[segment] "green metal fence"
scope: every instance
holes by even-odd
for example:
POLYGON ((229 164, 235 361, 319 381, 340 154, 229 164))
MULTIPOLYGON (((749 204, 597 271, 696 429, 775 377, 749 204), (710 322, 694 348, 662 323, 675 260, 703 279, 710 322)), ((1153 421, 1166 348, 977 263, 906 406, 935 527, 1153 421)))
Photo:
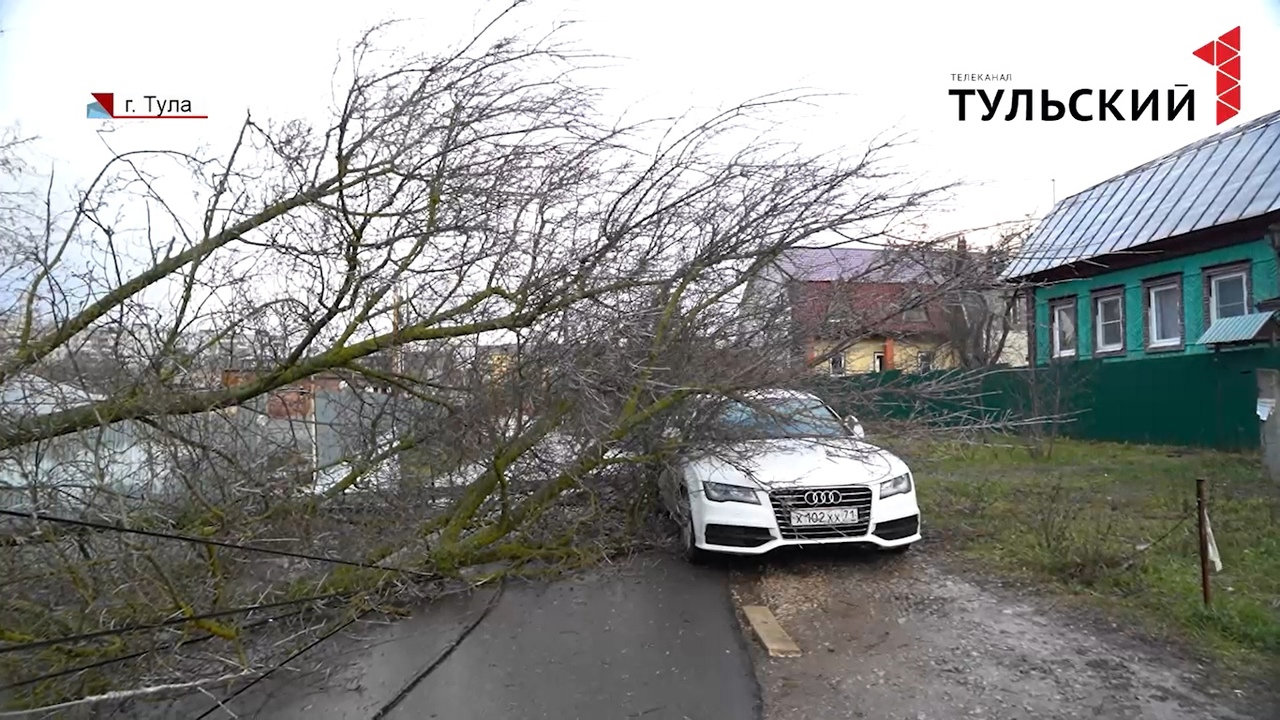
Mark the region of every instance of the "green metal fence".
POLYGON ((980 372, 942 371, 918 375, 893 372, 817 380, 816 390, 841 412, 851 412, 866 420, 897 421, 913 419, 939 427, 975 427, 983 424, 1055 426, 1060 435, 1079 439, 1244 450, 1260 446, 1260 423, 1257 413, 1256 368, 1280 368, 1280 348, 1262 348, 1208 354, 1184 355, 1119 362, 1086 360, 1032 368, 997 369, 980 372))

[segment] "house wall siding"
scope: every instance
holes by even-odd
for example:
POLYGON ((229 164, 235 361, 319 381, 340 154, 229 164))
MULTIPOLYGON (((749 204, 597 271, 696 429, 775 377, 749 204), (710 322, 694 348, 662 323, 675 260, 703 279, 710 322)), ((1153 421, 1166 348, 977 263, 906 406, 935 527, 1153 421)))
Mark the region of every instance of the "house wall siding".
MULTIPOLYGON (((920 339, 894 340, 894 369, 915 372, 919 370, 918 355, 922 351, 935 353, 933 365, 933 369, 947 369, 955 366, 955 359, 942 343, 920 339)), ((859 341, 844 351, 844 366, 846 374, 872 373, 874 354, 887 352, 885 339, 873 338, 859 341)), ((824 355, 831 350, 832 343, 817 341, 811 346, 810 357, 824 355)), ((815 369, 821 373, 829 373, 829 365, 824 363, 815 369)))
POLYGON ((884 340, 864 340, 847 349, 845 353, 845 364, 846 372, 853 373, 863 373, 873 371, 874 354, 878 352, 882 353, 886 350, 884 340))
MULTIPOLYGON (((1005 339, 1005 344, 999 359, 1001 363, 1014 367, 1028 366, 1028 347, 1029 341, 1027 332, 1023 329, 1011 330, 1005 339)), ((1025 328, 1025 313, 1018 323, 1025 328)))
POLYGON ((1278 295, 1276 255, 1268 239, 1260 238, 1253 241, 1175 259, 1154 262, 1137 267, 1064 282, 1035 289, 1035 312, 1036 362, 1042 366, 1052 359, 1050 344, 1050 301, 1073 296, 1077 299, 1077 358, 1091 358, 1094 350, 1094 329, 1091 293, 1123 285, 1124 291, 1125 352, 1108 360, 1131 360, 1152 356, 1145 349, 1145 321, 1143 287, 1144 280, 1181 273, 1184 334, 1184 354, 1208 352, 1208 348, 1195 344, 1195 340, 1206 330, 1203 300, 1205 289, 1203 269, 1236 262, 1250 261, 1250 307, 1259 300, 1278 295))

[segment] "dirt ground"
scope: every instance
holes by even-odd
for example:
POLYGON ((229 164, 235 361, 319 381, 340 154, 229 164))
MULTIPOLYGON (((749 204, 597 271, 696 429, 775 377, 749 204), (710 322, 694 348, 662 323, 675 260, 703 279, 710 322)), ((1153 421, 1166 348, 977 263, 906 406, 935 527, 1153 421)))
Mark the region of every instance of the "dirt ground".
MULTIPOLYGON (((1280 720, 1280 700, 1266 689, 1225 674, 1211 680, 1207 669, 1184 653, 1107 622, 1095 614, 1057 606, 1050 600, 979 578, 926 545, 899 557, 845 550, 792 553, 733 568, 733 590, 737 604, 766 604, 803 650, 801 658, 770 658, 753 642, 767 720, 942 720, 977 718, 989 720, 1055 720, 1071 718, 1118 720, 1280 720)), ((1269 687, 1280 691, 1280 678, 1269 687)))

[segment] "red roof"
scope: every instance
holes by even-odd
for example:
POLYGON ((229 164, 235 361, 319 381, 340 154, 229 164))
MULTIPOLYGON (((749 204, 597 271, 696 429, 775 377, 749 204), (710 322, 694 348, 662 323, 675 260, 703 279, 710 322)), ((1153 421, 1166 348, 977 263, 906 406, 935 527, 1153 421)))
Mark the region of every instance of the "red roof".
POLYGON ((792 316, 809 336, 820 336, 838 332, 841 326, 859 331, 873 330, 876 335, 921 335, 946 333, 946 324, 942 300, 932 298, 927 302, 920 301, 930 293, 929 286, 903 283, 892 283, 811 281, 794 284, 791 294, 792 316), (907 314, 903 309, 924 310, 924 317, 918 320, 907 314))
POLYGON ((778 265, 785 278, 797 281, 823 281, 852 280, 885 283, 895 283, 927 281, 927 269, 924 263, 934 260, 941 255, 935 251, 923 249, 912 252, 902 250, 892 251, 887 249, 835 247, 827 248, 793 247, 781 255, 778 265))

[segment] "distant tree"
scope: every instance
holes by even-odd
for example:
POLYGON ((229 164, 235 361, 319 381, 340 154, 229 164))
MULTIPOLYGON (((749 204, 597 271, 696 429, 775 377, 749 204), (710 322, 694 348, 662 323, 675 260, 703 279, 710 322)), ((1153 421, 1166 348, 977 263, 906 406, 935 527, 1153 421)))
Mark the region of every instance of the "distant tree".
POLYGON ((970 247, 964 244, 965 232, 942 241, 947 246, 938 248, 942 261, 931 265, 932 275, 946 289, 944 296, 946 347, 953 353, 960 368, 972 370, 988 367, 1004 362, 1011 337, 1026 338, 1027 329, 1023 301, 1026 290, 1004 280, 1000 275, 1008 266, 1013 252, 1031 229, 1030 222, 1015 222, 982 229, 997 235, 995 242, 983 247, 970 247))

